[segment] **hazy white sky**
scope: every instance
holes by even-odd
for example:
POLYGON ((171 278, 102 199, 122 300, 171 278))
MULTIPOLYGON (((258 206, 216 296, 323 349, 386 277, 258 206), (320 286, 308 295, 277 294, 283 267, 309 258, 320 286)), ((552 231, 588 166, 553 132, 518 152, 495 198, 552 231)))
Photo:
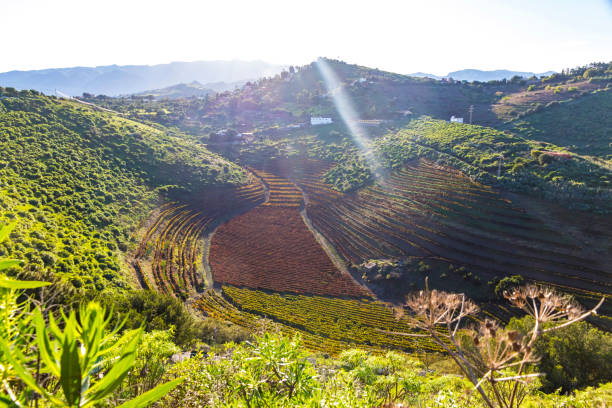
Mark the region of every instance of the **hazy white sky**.
POLYGON ((2 36, 0 51, 0 72, 16 69, 35 69, 55 67, 167 63, 173 61, 187 61, 224 59, 263 60, 275 63, 301 65, 323 56, 401 73, 424 72, 439 74, 466 68, 536 71, 558 70, 591 62, 612 60, 612 0, 469 0, 465 1, 409 0, 336 1, 332 0, 285 1, 267 0, 162 1, 119 0, 0 0, 0 24, 2 36))

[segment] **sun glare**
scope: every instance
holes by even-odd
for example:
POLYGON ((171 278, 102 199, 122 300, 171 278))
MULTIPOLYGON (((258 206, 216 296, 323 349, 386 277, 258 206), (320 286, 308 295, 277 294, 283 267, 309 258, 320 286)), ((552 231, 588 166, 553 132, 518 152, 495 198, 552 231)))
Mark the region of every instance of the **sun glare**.
POLYGON ((377 180, 382 178, 382 167, 371 145, 371 139, 367 132, 359 122, 360 118, 354 107, 350 97, 344 88, 342 83, 328 62, 322 58, 317 58, 316 65, 325 83, 328 95, 332 97, 336 109, 349 131, 351 137, 361 152, 369 168, 371 173, 377 180))

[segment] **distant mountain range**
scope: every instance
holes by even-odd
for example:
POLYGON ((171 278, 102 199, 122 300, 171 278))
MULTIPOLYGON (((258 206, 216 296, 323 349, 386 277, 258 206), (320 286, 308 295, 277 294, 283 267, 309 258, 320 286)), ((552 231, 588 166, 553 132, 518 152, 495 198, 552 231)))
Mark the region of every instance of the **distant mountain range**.
POLYGON ((484 82, 492 80, 496 80, 509 79, 515 76, 527 78, 534 76, 539 77, 548 76, 554 73, 554 71, 549 71, 542 73, 525 72, 505 70, 494 70, 488 71, 473 69, 465 69, 463 70, 455 71, 443 76, 439 76, 420 72, 409 74, 409 76, 418 77, 428 77, 434 79, 451 78, 462 81, 466 80, 471 82, 476 81, 484 82))
POLYGON ((152 65, 145 65, 84 67, 62 68, 27 71, 13 71, 0 73, 0 86, 21 89, 35 89, 46 94, 54 94, 56 89, 66 94, 77 96, 85 92, 95 94, 102 94, 112 96, 130 94, 181 84, 187 84, 196 81, 200 84, 211 84, 203 86, 215 90, 233 89, 233 84, 276 74, 283 70, 283 66, 271 64, 261 61, 235 61, 226 61, 173 62, 168 64, 152 65), (221 83, 230 84, 230 88, 219 88, 221 83))
MULTIPOLYGON (((72 96, 78 96, 85 92, 97 95, 117 96, 135 94, 174 98, 196 96, 202 96, 208 93, 229 90, 242 85, 248 81, 267 76, 272 76, 282 71, 286 67, 259 61, 235 61, 224 61, 173 62, 168 64, 150 65, 135 65, 123 66, 115 65, 92 67, 59 68, 27 71, 11 71, 0 74, 0 86, 22 89, 35 89, 46 94, 54 94, 56 90, 72 96)), ((504 78, 509 79, 516 75, 524 77, 551 75, 553 71, 539 73, 502 70, 486 71, 474 69, 454 71, 443 77, 421 72, 410 74, 410 76, 438 79, 451 77, 456 80, 479 81, 499 80, 504 78)))

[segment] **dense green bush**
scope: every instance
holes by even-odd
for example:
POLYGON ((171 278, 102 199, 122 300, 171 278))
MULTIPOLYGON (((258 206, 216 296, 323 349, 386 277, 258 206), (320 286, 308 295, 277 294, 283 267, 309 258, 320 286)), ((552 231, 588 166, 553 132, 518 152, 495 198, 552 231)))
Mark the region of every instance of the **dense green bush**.
MULTIPOLYGON (((589 386, 593 386, 612 381, 612 335, 598 329, 586 322, 579 322, 554 332, 546 333, 536 344, 537 351, 541 358, 539 369, 547 375, 542 381, 542 389, 547 392, 552 392, 558 389, 566 393, 589 386)), ((513 329, 524 333, 532 324, 529 316, 519 319, 513 318, 509 325, 513 329)))
POLYGON ((494 292, 496 296, 500 299, 504 299, 504 293, 506 292, 510 293, 513 290, 520 286, 524 283, 524 278, 520 275, 514 275, 509 277, 505 277, 498 282, 495 286, 494 292))
POLYGON ((124 329, 136 329, 142 327, 147 331, 161 330, 165 331, 172 330, 172 341, 182 347, 191 347, 200 342, 214 343, 237 342, 245 340, 250 336, 246 329, 212 319, 201 320, 195 317, 185 306, 182 301, 174 297, 151 291, 137 290, 110 296, 103 292, 97 296, 103 304, 114 310, 116 322, 126 320, 124 329))

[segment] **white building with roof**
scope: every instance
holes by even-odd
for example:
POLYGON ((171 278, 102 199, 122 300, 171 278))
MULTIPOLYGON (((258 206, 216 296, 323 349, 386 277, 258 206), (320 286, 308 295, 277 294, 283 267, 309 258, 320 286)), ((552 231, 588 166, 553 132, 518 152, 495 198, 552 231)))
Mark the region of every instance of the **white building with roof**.
POLYGON ((311 125, 313 126, 320 125, 329 124, 333 123, 333 122, 332 118, 328 117, 311 117, 310 120, 311 125))

